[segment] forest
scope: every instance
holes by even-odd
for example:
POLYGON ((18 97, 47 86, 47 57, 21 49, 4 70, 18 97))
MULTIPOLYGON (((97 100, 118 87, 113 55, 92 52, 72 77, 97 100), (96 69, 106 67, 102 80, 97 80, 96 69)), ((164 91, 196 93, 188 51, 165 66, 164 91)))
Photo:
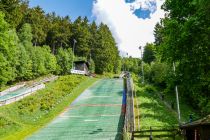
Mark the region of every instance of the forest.
POLYGON ((113 73, 118 73, 121 69, 122 64, 122 70, 127 70, 142 76, 141 65, 142 59, 143 61, 144 73, 145 81, 153 85, 162 90, 165 95, 173 93, 176 84, 179 90, 180 98, 183 99, 195 109, 203 116, 210 113, 210 74, 209 70, 210 66, 210 13, 210 5, 209 0, 175 0, 177 1, 166 0, 162 7, 166 13, 165 17, 156 25, 154 30, 155 42, 146 44, 144 51, 143 59, 133 58, 131 57, 122 59, 119 54, 117 45, 107 25, 103 24, 97 25, 94 21, 90 22, 86 17, 78 17, 73 23, 69 16, 63 17, 59 16, 54 13, 45 13, 42 8, 38 7, 30 8, 27 0, 0 0, 0 87, 16 81, 27 80, 51 73, 56 74, 69 74, 72 64, 74 40, 76 40, 74 53, 77 59, 84 59, 91 62, 91 71, 100 74, 108 72, 113 73), (173 63, 176 70, 173 70, 173 63))
POLYGON ((74 46, 76 59, 82 59, 91 62, 91 71, 100 74, 108 72, 112 73, 120 71, 120 58, 117 46, 115 41, 107 25, 103 24, 97 25, 94 21, 90 22, 86 17, 78 17, 73 23, 69 16, 63 17, 59 16, 54 13, 46 13, 39 6, 31 8, 29 6, 29 1, 25 0, 0 0, 0 86, 3 87, 4 85, 23 80, 28 80, 51 73, 54 74, 69 74, 72 66, 73 53, 72 50, 74 46), (76 40, 75 45, 74 40, 76 40))
MULTIPOLYGON (((186 104, 193 107, 202 117, 210 113, 210 70, 209 72, 210 64, 210 13, 209 15, 210 8, 210 4, 209 0, 184 0, 186 1, 178 0, 174 1, 166 0, 162 7, 167 13, 165 17, 160 22, 156 24, 154 31, 155 41, 154 43, 148 43, 144 48, 144 53, 143 57, 144 65, 144 77, 146 81, 162 91, 164 95, 169 96, 173 94, 175 100, 175 90, 174 88, 176 84, 178 87, 180 99, 186 104), (173 67, 173 63, 175 67, 175 73, 173 67)), ((128 69, 142 76, 141 67, 141 63, 140 59, 137 65, 136 59, 132 61, 133 58, 128 58, 127 62, 131 63, 125 63, 126 67, 133 65, 135 66, 133 68, 139 67, 136 69, 128 69)))

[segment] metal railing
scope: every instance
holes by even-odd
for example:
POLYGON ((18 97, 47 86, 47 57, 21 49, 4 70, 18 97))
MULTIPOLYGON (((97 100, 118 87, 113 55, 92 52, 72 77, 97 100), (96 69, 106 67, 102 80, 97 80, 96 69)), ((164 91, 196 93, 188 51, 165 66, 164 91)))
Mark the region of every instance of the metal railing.
POLYGON ((124 128, 125 132, 123 133, 127 133, 127 136, 131 138, 128 139, 132 139, 132 133, 135 129, 135 122, 134 107, 134 97, 133 82, 132 78, 129 76, 128 78, 127 76, 125 83, 126 81, 125 87, 126 85, 126 109, 125 120, 125 124, 124 128))
POLYGON ((22 84, 14 86, 11 87, 1 92, 0 91, 0 96, 2 96, 8 94, 8 93, 16 90, 26 85, 25 84, 25 83, 22 84))
POLYGON ((27 90, 20 94, 13 96, 10 97, 6 99, 1 100, 0 102, 0 106, 6 105, 17 101, 24 98, 25 97, 29 95, 38 90, 45 88, 45 86, 42 82, 42 84, 35 85, 28 87, 27 86, 27 90))

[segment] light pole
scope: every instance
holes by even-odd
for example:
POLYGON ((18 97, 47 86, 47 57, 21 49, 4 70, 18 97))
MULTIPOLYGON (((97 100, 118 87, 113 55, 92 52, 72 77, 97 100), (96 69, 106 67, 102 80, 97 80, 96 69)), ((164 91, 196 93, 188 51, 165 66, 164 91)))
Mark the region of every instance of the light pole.
POLYGON ((72 69, 74 69, 74 66, 73 68, 74 64, 74 52, 75 44, 78 42, 74 39, 72 40, 74 41, 73 48, 73 56, 72 65, 72 69))
MULTIPOLYGON (((181 123, 181 118, 180 113, 179 102, 178 89, 177 84, 175 87, 176 97, 177 107, 178 119, 180 125, 181 123)), ((176 75, 175 63, 173 61, 173 68, 175 77, 176 75)))
POLYGON ((141 61, 142 59, 141 63, 142 75, 142 84, 144 84, 144 76, 143 63, 143 47, 141 45, 139 48, 141 52, 141 61))
POLYGON ((123 55, 123 70, 125 73, 125 57, 123 55))
MULTIPOLYGON (((129 71, 128 64, 125 69, 127 71, 129 71)), ((129 63, 128 57, 128 53, 126 53, 126 57, 129 63)))
MULTIPOLYGON (((125 63, 126 59, 125 61, 126 56, 125 57, 125 53, 124 51, 122 56, 123 58, 123 68, 122 68, 125 73, 125 63)), ((127 56, 128 53, 126 53, 127 56)))

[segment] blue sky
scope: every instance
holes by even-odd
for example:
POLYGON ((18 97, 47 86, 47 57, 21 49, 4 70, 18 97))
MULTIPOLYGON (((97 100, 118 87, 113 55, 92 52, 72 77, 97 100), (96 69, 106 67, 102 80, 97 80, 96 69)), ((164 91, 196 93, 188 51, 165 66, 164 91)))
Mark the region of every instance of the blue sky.
POLYGON ((33 7, 39 5, 44 11, 48 13, 50 12, 54 12, 59 15, 62 16, 64 16, 69 15, 73 21, 79 16, 83 16, 81 17, 87 16, 89 20, 93 20, 95 19, 91 16, 92 6, 93 0, 30 0, 30 4, 29 2, 30 7, 33 7))

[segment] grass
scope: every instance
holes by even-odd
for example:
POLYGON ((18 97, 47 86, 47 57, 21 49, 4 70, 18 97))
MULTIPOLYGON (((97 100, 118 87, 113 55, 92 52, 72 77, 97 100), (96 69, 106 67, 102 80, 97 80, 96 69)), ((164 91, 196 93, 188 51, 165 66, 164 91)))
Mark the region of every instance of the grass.
MULTIPOLYGON (((153 92, 151 92, 147 91, 146 87, 138 87, 136 88, 137 92, 137 97, 139 104, 139 106, 134 106, 137 108, 139 108, 140 116, 140 128, 143 129, 149 129, 150 126, 160 126, 169 127, 173 125, 177 125, 178 123, 177 119, 174 113, 164 105, 157 95, 153 92)), ((136 117, 137 119, 137 116, 136 117)))
MULTIPOLYGON (((162 102, 157 94, 156 95, 157 91, 153 86, 149 85, 141 85, 141 87, 137 79, 134 80, 136 92, 135 103, 135 114, 136 130, 138 130, 138 119, 139 117, 140 123, 139 121, 140 126, 140 130, 149 130, 151 126, 152 128, 153 129, 170 129, 174 127, 178 128, 178 122, 176 114, 174 111, 165 106, 166 105, 162 102), (138 107, 137 104, 137 100, 138 102, 138 107), (138 112, 139 112, 139 116, 138 117, 138 112)), ((158 138, 154 136, 161 135, 167 135, 171 133, 169 132, 153 132, 154 140, 162 140, 166 139, 168 140, 173 139, 168 137, 164 138, 158 138)), ((183 139, 179 136, 177 136, 176 139, 183 139)), ((144 134, 148 135, 151 133, 145 133, 144 134)), ((141 139, 144 139, 143 136, 141 139)), ((149 139, 147 138, 149 137, 145 138, 145 139, 149 139)))
MULTIPOLYGON (((186 102, 183 98, 179 96, 179 100, 181 119, 181 123, 184 123, 189 122, 189 117, 191 113, 193 117, 193 120, 195 120, 199 118, 200 118, 200 116, 198 112, 199 111, 197 111, 191 107, 192 106, 187 103, 189 102, 186 102)), ((169 105, 172 101, 174 104, 174 111, 176 111, 177 110, 176 99, 175 93, 170 93, 172 94, 167 93, 166 95, 165 93, 165 100, 169 105)))
POLYGON ((72 75, 70 76, 62 76, 57 80, 48 84, 45 89, 39 91, 31 96, 27 97, 22 100, 6 106, 0 107, 0 138, 4 140, 9 140, 24 139, 26 136, 31 134, 37 130, 41 128, 51 121, 76 99, 83 91, 97 80, 96 78, 89 78, 82 76, 76 76, 72 75))
MULTIPOLYGON (((192 114, 193 116, 193 120, 196 120, 201 117, 200 113, 194 109, 192 108, 191 103, 190 103, 183 98, 183 97, 179 95, 179 99, 180 103, 179 103, 181 115, 181 123, 189 122, 189 115, 192 114)), ((174 107, 173 111, 176 112, 177 112, 176 98, 175 91, 173 92, 168 92, 168 89, 167 92, 164 92, 162 88, 161 90, 159 87, 154 88, 158 91, 155 92, 159 94, 162 93, 164 93, 164 101, 171 106, 171 103, 174 103, 174 107)), ((134 80, 136 84, 138 87, 143 86, 140 84, 141 82, 135 74, 133 74, 134 80)), ((152 86, 153 88, 155 87, 153 86, 152 86)))

